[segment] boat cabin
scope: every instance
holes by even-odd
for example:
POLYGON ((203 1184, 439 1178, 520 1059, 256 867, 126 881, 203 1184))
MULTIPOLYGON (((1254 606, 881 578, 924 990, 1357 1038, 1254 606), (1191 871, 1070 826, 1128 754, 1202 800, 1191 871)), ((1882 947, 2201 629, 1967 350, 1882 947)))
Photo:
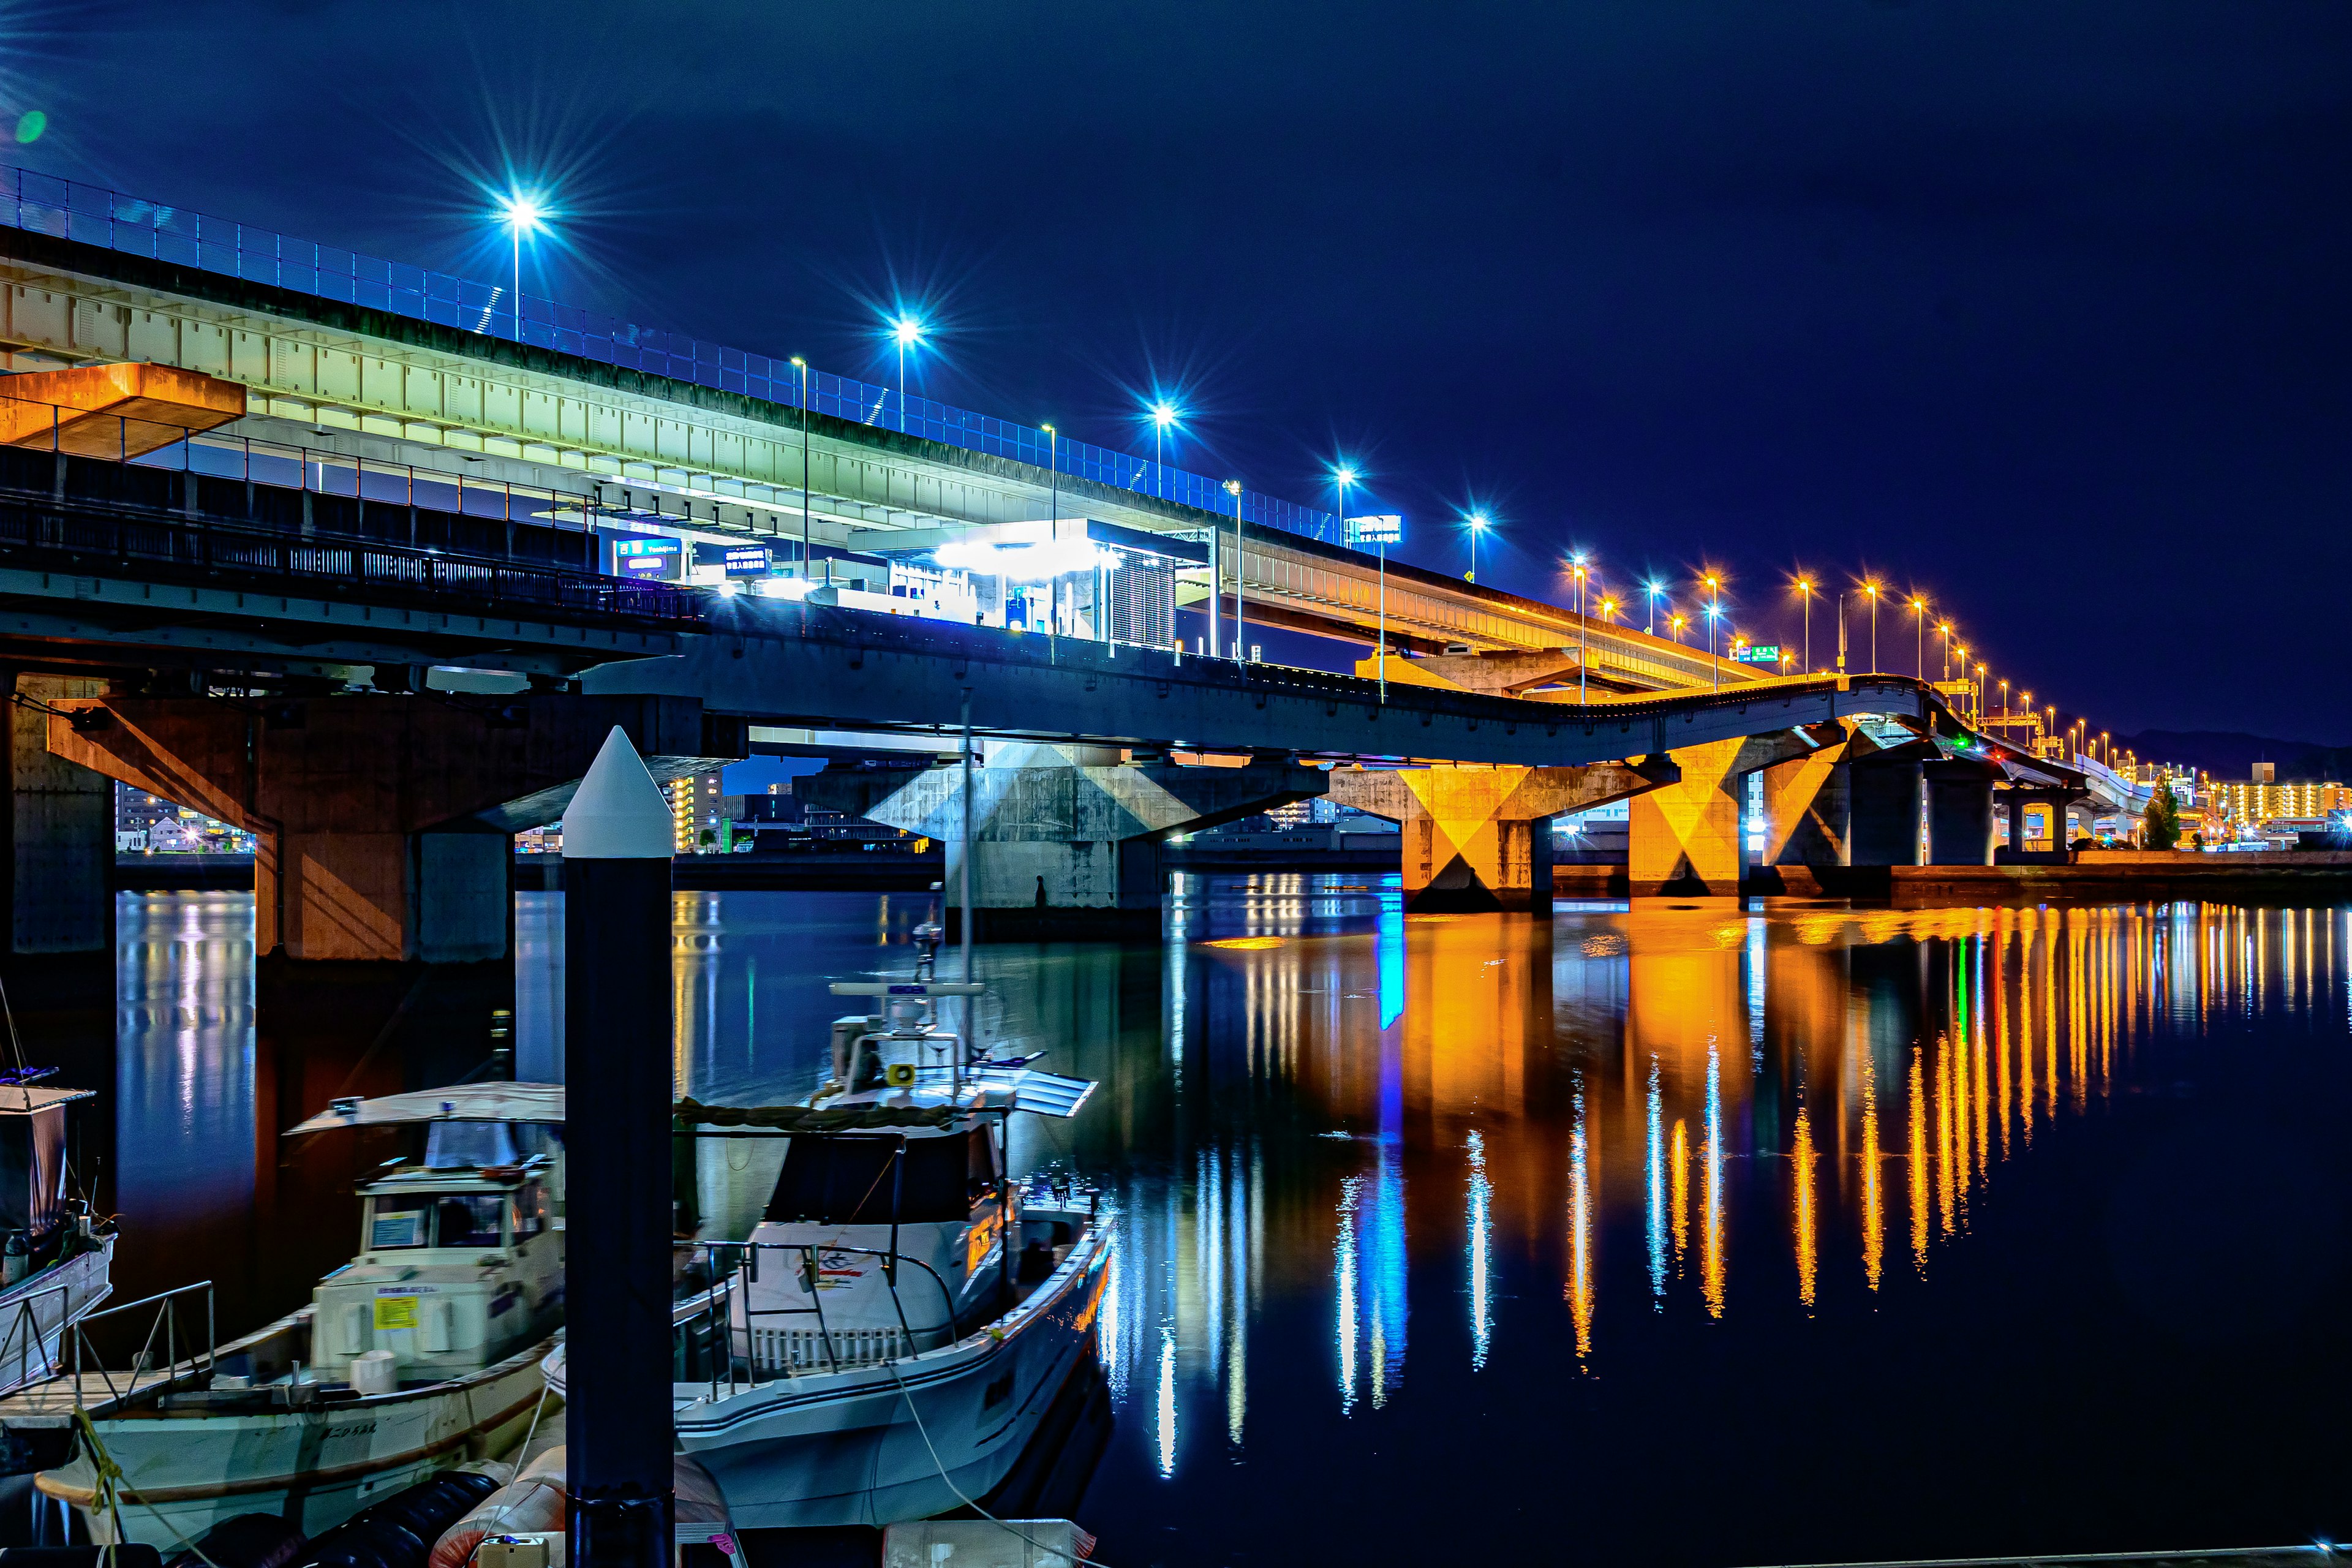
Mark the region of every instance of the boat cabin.
POLYGON ((324 1278, 313 1290, 310 1346, 312 1370, 320 1382, 352 1382, 353 1363, 373 1352, 390 1352, 398 1384, 436 1382, 485 1368, 541 1339, 560 1321, 563 1289, 560 1086, 479 1085, 341 1103, 295 1130, 307 1132, 339 1126, 406 1123, 412 1153, 386 1163, 359 1186, 362 1219, 353 1259, 324 1278))
POLYGON ((0 1086, 0 1286, 15 1286, 32 1273, 61 1260, 86 1239, 79 1226, 69 1224, 71 1205, 66 1194, 68 1105, 92 1097, 90 1091, 26 1084, 0 1086))

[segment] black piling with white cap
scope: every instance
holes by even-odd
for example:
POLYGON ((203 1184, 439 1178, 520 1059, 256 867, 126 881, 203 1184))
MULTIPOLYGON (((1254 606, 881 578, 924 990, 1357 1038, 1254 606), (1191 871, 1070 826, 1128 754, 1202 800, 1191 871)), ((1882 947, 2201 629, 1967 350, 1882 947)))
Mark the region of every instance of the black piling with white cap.
POLYGON ((563 816, 567 1206, 565 1247, 568 1486, 567 1553, 571 1568, 666 1568, 673 1555, 674 1515, 670 1323, 672 1218, 672 817, 669 804, 623 731, 614 728, 563 816))

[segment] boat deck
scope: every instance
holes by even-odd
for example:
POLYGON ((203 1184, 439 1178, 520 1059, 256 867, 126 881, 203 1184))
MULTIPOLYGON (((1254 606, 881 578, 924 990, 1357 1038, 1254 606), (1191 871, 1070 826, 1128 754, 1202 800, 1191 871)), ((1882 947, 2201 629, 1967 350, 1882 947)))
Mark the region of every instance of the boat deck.
MULTIPOLYGON (((93 1414, 105 1414, 119 1396, 131 1391, 128 1374, 117 1371, 109 1377, 94 1371, 76 1374, 70 1373, 0 1395, 0 1428, 64 1427, 69 1425, 74 1409, 85 1408, 93 1414)), ((154 1373, 145 1373, 138 1386, 142 1392, 153 1388, 161 1379, 154 1373)))

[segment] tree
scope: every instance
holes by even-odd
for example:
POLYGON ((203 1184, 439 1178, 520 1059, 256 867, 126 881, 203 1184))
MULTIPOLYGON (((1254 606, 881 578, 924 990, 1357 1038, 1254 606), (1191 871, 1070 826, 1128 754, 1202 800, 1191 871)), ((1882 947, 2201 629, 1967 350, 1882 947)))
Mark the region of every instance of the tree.
POLYGON ((2169 850, 2175 847, 2179 837, 2179 826, 2177 805, 2168 782, 2159 778, 2154 787, 2150 800, 2143 815, 2143 839, 2145 847, 2155 850, 2169 850))

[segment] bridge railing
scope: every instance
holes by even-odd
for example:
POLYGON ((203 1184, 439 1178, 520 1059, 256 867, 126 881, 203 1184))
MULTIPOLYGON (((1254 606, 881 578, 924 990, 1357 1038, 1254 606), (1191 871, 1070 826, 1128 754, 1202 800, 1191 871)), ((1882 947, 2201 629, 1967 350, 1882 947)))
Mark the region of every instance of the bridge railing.
POLYGON ((247 577, 287 579, 331 593, 358 583, 396 586, 441 601, 456 598, 496 614, 526 607, 689 626, 707 621, 709 596, 698 591, 550 565, 237 521, 10 489, 0 484, 0 557, 21 551, 59 559, 78 572, 108 563, 164 567, 205 578, 230 571, 247 577))
POLYGON ((1252 491, 1234 499, 1219 480, 1108 448, 1048 436, 1045 431, 831 373, 806 373, 784 361, 623 321, 616 317, 291 237, 17 167, 0 163, 0 225, 51 236, 658 375, 1024 462, 1145 495, 1230 515, 1238 507, 1244 522, 1339 543, 1332 515, 1252 491))

